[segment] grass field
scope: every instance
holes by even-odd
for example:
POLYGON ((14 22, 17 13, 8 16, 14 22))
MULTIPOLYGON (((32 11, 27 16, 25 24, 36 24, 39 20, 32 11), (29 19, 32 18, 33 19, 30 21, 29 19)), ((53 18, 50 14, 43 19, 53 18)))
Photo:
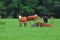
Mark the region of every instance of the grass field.
MULTIPOLYGON (((60 19, 49 19, 49 23, 53 25, 52 27, 31 27, 31 25, 35 22, 33 21, 28 22, 26 27, 25 28, 23 24, 22 27, 19 27, 19 23, 18 19, 0 19, 0 40, 60 40, 60 19), (2 25, 1 22, 4 22, 2 25)), ((43 22, 41 18, 40 20, 37 21, 43 22)))

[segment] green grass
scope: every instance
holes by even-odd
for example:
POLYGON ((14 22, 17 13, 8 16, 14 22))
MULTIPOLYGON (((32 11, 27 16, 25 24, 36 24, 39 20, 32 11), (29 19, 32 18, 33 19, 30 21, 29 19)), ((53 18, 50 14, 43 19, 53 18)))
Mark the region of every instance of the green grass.
MULTIPOLYGON (((19 23, 18 19, 0 19, 0 40, 60 40, 60 19, 49 19, 49 23, 53 25, 52 27, 31 27, 32 24, 36 22, 33 21, 27 22, 27 26, 25 28, 23 24, 22 27, 19 27, 19 23), (1 25, 1 22, 5 22, 3 23, 1 25)), ((40 20, 37 21, 43 22, 41 18, 40 20)))

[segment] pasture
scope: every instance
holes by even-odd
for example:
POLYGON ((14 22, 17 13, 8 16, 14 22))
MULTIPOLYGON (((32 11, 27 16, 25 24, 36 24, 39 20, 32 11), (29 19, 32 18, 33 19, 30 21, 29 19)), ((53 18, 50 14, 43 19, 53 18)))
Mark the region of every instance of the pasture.
MULTIPOLYGON (((25 28, 23 24, 22 27, 19 27, 19 20, 17 19, 0 19, 0 40, 60 40, 60 19, 49 19, 49 23, 53 25, 52 27, 31 27, 32 24, 36 22, 32 21, 27 22, 27 26, 25 28), (3 23, 1 25, 1 22, 5 22, 3 23)), ((43 22, 41 18, 40 20, 37 21, 42 22, 43 22)))

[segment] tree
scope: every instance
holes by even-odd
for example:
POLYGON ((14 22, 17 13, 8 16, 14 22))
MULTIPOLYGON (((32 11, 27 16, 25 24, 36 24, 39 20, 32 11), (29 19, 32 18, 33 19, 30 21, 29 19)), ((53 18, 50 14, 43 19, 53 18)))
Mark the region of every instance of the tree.
POLYGON ((17 17, 17 14, 21 14, 25 16, 32 15, 36 13, 37 14, 40 16, 46 15, 51 16, 52 15, 58 17, 60 17, 60 10, 59 12, 60 8, 60 0, 0 0, 0 16, 1 14, 5 17, 2 18, 12 16, 15 18, 17 17))
POLYGON ((34 10, 30 7, 29 6, 25 6, 21 4, 20 6, 21 14, 27 16, 27 15, 31 15, 34 14, 34 10))

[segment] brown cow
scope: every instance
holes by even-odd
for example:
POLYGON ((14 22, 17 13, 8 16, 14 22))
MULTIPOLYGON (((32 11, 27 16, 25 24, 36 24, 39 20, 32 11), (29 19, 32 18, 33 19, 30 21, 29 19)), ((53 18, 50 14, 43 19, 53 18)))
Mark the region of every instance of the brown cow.
POLYGON ((34 15, 28 16, 27 19, 30 20, 35 20, 35 22, 38 18, 38 15, 36 14, 34 15))
POLYGON ((40 24, 38 21, 37 25, 42 26, 48 26, 46 27, 51 26, 53 25, 49 24, 46 24, 41 22, 40 24))
POLYGON ((21 17, 20 15, 19 22, 20 22, 20 26, 21 26, 23 22, 24 26, 26 26, 27 18, 25 17, 21 17))

